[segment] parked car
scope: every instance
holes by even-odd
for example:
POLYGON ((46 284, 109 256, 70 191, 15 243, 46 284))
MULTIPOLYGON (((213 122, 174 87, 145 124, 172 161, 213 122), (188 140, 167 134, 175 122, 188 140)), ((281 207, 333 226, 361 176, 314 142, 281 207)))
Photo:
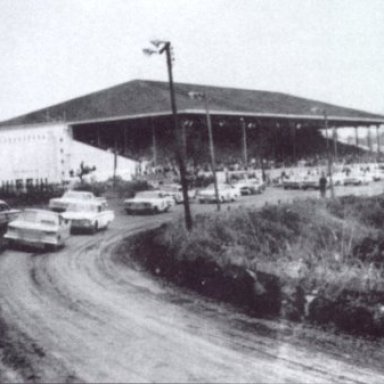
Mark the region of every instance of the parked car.
POLYGON ((79 191, 71 190, 64 193, 62 197, 58 198, 53 198, 49 200, 49 208, 54 211, 58 212, 62 212, 66 210, 69 204, 81 202, 100 201, 106 201, 104 197, 96 197, 92 192, 84 191, 79 191))
MULTIPOLYGON (((182 186, 178 184, 164 184, 160 186, 160 190, 164 191, 166 193, 170 194, 174 199, 177 205, 183 203, 184 199, 183 200, 182 186)), ((188 198, 191 199, 195 198, 196 193, 196 189, 188 189, 188 198)))
POLYGON ((19 210, 11 209, 5 201, 1 200, 0 201, 0 230, 1 234, 6 229, 9 222, 15 219, 20 212, 19 210))
POLYGON ((246 195, 261 194, 265 189, 265 184, 259 179, 254 178, 252 179, 243 179, 238 181, 233 184, 233 186, 239 189, 240 196, 241 195, 246 195))
POLYGON ((304 177, 301 175, 292 175, 288 177, 290 178, 285 178, 283 181, 283 188, 286 189, 302 189, 303 187, 304 177))
POLYGON ((364 173, 360 172, 352 172, 345 176, 344 181, 344 185, 346 186, 351 185, 355 186, 362 185, 368 185, 370 181, 369 177, 364 173))
POLYGON ((346 178, 346 174, 343 172, 336 172, 332 174, 332 179, 334 187, 335 186, 340 186, 344 185, 345 180, 346 178))
POLYGON ((38 246, 50 250, 55 250, 64 245, 66 240, 70 235, 70 223, 59 214, 51 211, 36 209, 27 209, 22 211, 16 219, 8 224, 8 229, 4 236, 8 244, 12 245, 16 244, 38 246))
POLYGON ((89 202, 79 202, 68 205, 66 212, 62 213, 63 218, 70 221, 71 232, 85 230, 94 233, 101 229, 106 229, 113 220, 114 220, 115 216, 113 211, 109 209, 106 201, 93 201, 89 202))
MULTIPOLYGON (((320 175, 314 174, 308 174, 302 179, 301 188, 304 190, 310 189, 314 189, 316 190, 320 188, 319 182, 320 178, 320 175)), ((326 181, 328 181, 327 185, 329 185, 329 180, 326 181)))
POLYGON ((160 190, 151 190, 149 191, 143 191, 136 194, 134 198, 126 199, 124 201, 124 207, 125 211, 129 214, 134 213, 153 213, 153 214, 170 211, 168 210, 175 205, 175 201, 173 196, 167 192, 160 190))
MULTIPOLYGON (((233 186, 226 184, 219 184, 218 186, 219 198, 220 202, 224 203, 227 202, 234 202, 238 198, 240 194, 239 189, 233 186)), ((207 186, 208 187, 197 192, 196 197, 199 203, 212 203, 217 202, 217 200, 214 185, 207 186)))

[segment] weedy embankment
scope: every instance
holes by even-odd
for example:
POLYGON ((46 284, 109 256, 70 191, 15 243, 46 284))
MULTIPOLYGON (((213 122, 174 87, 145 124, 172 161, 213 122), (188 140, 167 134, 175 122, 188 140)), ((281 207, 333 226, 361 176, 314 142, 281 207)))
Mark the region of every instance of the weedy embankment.
POLYGON ((121 254, 128 254, 155 274, 166 277, 175 283, 195 290, 210 297, 233 303, 250 311, 257 316, 279 316, 296 321, 306 321, 338 328, 350 333, 379 336, 384 336, 384 195, 372 198, 347 196, 333 201, 323 201, 315 199, 297 200, 292 203, 265 207, 260 210, 240 208, 226 212, 196 216, 193 231, 187 232, 181 222, 174 222, 154 231, 139 235, 124 245, 121 254))

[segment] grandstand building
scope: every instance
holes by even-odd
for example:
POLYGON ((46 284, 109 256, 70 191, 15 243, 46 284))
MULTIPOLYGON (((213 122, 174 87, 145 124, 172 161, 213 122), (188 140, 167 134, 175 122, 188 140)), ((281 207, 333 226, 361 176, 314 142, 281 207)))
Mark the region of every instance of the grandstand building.
MULTIPOLYGON (((160 164, 171 160, 174 147, 173 121, 171 112, 168 83, 155 81, 135 80, 117 86, 74 99, 11 119, 0 123, 0 184, 31 185, 42 182, 53 183, 66 183, 82 164, 96 167, 95 175, 99 180, 111 177, 116 165, 116 174, 128 180, 139 172, 143 172, 143 163, 160 164)), ((265 151, 272 156, 295 156, 295 138, 298 132, 314 132, 324 128, 326 120, 329 128, 358 127, 368 128, 375 127, 378 134, 384 120, 383 116, 280 93, 177 83, 175 89, 179 121, 186 135, 188 160, 195 162, 208 158, 208 147, 205 123, 206 110, 203 102, 190 97, 191 92, 201 92, 207 96, 210 114, 212 118, 214 139, 225 157, 226 149, 232 152, 238 150, 239 155, 246 163, 249 147, 249 157, 256 156, 265 137, 269 138, 264 144, 268 147, 265 151)))

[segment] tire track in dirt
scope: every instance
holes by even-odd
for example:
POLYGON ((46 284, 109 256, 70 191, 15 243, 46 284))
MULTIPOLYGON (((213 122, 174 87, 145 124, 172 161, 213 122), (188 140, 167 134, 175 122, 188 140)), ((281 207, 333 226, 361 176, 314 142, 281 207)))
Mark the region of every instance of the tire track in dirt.
MULTIPOLYGON (((116 262, 114 251, 117 243, 130 233, 157 225, 172 215, 151 217, 136 217, 118 216, 109 230, 93 236, 77 236, 71 238, 66 248, 55 254, 31 254, 7 250, 0 258, 0 297, 3 317, 15 331, 14 342, 25 345, 24 355, 35 373, 30 381, 56 382, 73 381, 100 382, 204 382, 293 382, 378 383, 384 380, 383 374, 371 369, 348 363, 322 352, 315 352, 288 342, 277 325, 274 329, 267 325, 248 329, 240 326, 245 315, 238 314, 229 306, 214 302, 164 284, 157 279, 116 262), (33 349, 32 344, 41 351, 40 358, 33 349)), ((253 325, 262 323, 248 319, 253 325)))

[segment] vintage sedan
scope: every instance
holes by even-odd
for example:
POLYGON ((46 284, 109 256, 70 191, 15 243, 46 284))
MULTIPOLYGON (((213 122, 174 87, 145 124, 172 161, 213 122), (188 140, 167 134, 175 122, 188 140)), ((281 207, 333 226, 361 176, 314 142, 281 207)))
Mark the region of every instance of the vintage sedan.
POLYGON ((81 202, 88 202, 95 201, 93 202, 102 201, 107 201, 102 197, 96 197, 92 192, 84 191, 79 191, 71 190, 64 193, 62 197, 58 198, 53 198, 49 200, 49 208, 54 211, 61 212, 65 211, 70 204, 81 202))
POLYGON ((259 179, 244 179, 236 182, 237 183, 231 184, 235 187, 238 188, 241 195, 245 195, 260 194, 265 190, 265 184, 259 179))
POLYGON ((0 233, 1 233, 5 230, 6 230, 8 223, 14 220, 20 212, 20 211, 15 209, 11 209, 8 204, 4 201, 0 199, 0 233))
POLYGON ((127 214, 140 213, 151 213, 155 214, 169 211, 175 204, 174 197, 170 194, 164 191, 160 190, 152 190, 148 191, 143 191, 136 194, 134 198, 124 199, 124 208, 127 214))
POLYGON ((70 221, 71 232, 80 231, 85 231, 94 233, 101 229, 106 229, 113 220, 114 220, 115 216, 113 211, 109 209, 106 201, 79 202, 68 205, 66 212, 62 213, 63 218, 70 221))
POLYGON ((55 250, 62 246, 64 246, 65 242, 70 235, 70 223, 59 214, 51 211, 36 209, 26 209, 20 213, 16 220, 9 223, 7 231, 4 236, 9 246, 18 244, 23 245, 29 245, 50 250, 55 250))
POLYGON ((320 185, 319 184, 320 175, 316 174, 307 174, 307 175, 303 177, 301 187, 304 190, 311 189, 315 189, 315 190, 319 189, 320 185))
POLYGON ((369 178, 365 173, 361 172, 351 172, 345 176, 344 181, 344 186, 354 186, 367 185, 371 182, 369 178))
MULTIPOLYGON (((240 190, 237 188, 228 184, 218 184, 219 200, 221 203, 230 202, 234 202, 238 198, 240 194, 240 190)), ((217 202, 216 194, 214 186, 210 185, 208 187, 197 192, 196 197, 199 203, 203 204, 204 203, 213 203, 217 202)))
MULTIPOLYGON (((183 203, 184 199, 183 197, 182 186, 178 184, 162 184, 164 185, 160 185, 160 189, 166 193, 170 194, 174 199, 177 205, 183 203)), ((194 189, 188 189, 188 196, 189 200, 194 199, 196 194, 196 190, 194 189)))
POLYGON ((283 180, 283 188, 286 189, 303 189, 304 175, 296 174, 297 175, 293 174, 295 175, 291 175, 283 180))

